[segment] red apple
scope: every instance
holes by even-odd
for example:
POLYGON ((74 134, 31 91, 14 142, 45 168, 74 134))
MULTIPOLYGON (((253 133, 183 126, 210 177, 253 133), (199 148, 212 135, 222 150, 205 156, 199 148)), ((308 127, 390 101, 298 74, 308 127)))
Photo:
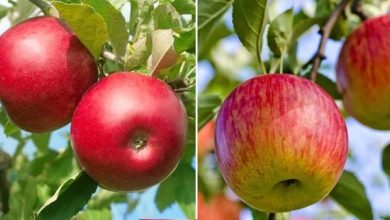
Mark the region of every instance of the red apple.
POLYGON ((72 114, 83 94, 97 79, 97 69, 93 57, 76 36, 62 21, 53 17, 36 17, 18 24, 6 31, 0 38, 0 100, 11 120, 20 128, 32 132, 45 132, 54 130, 65 125, 70 122, 72 114))
POLYGON ((218 194, 213 196, 209 201, 205 201, 202 194, 198 192, 198 220, 237 220, 240 218, 241 206, 239 202, 233 201, 228 198, 223 194, 218 194))
POLYGON ((345 42, 340 53, 336 70, 338 86, 343 96, 344 105, 348 113, 363 124, 372 128, 383 130, 390 130, 390 124, 390 52, 390 15, 383 16, 367 20, 350 35, 345 42))
POLYGON ((198 133, 198 156, 199 158, 203 158, 207 153, 214 149, 214 139, 215 125, 215 121, 211 120, 213 121, 209 121, 198 133))
POLYGON ((221 172, 226 182, 243 201, 255 209, 268 212, 283 212, 301 208, 312 204, 324 198, 336 184, 342 172, 347 156, 348 146, 346 125, 335 103, 329 95, 317 85, 312 82, 297 76, 282 74, 272 74, 258 77, 248 80, 236 88, 222 104, 217 117, 215 138, 216 146, 216 158, 221 172))
POLYGON ((184 106, 176 94, 163 82, 156 78, 135 73, 115 73, 102 79, 89 90, 85 94, 76 109, 71 124, 71 136, 72 144, 76 157, 81 165, 92 178, 106 188, 118 191, 135 191, 144 189, 160 182, 172 173, 176 167, 183 153, 186 139, 187 123, 187 116, 184 106))

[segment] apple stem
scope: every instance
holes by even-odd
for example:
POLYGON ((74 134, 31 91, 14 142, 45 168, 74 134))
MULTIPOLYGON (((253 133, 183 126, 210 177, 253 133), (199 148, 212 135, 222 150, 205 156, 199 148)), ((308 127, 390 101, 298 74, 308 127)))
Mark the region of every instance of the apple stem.
POLYGON ((50 11, 51 5, 46 2, 42 0, 28 0, 35 5, 39 8, 40 8, 42 12, 46 15, 50 15, 50 11))
POLYGON ((9 206, 9 199, 10 189, 9 184, 7 178, 7 170, 11 165, 11 158, 7 153, 0 149, 0 187, 1 205, 3 214, 9 213, 8 212, 10 207, 9 206))
POLYGON ((268 218, 268 220, 276 220, 276 214, 274 213, 269 213, 268 218))
POLYGON ((319 46, 317 51, 313 58, 311 59, 312 67, 310 74, 312 82, 313 81, 315 81, 317 76, 318 70, 320 66, 322 61, 326 58, 325 55, 325 49, 327 41, 328 40, 333 29, 338 19, 345 9, 348 4, 351 0, 342 0, 330 16, 324 26, 320 29, 319 33, 321 34, 321 38, 319 46))
POLYGON ((369 17, 364 13, 362 4, 362 0, 355 0, 351 7, 351 11, 352 13, 357 15, 361 20, 362 21, 364 21, 369 17))

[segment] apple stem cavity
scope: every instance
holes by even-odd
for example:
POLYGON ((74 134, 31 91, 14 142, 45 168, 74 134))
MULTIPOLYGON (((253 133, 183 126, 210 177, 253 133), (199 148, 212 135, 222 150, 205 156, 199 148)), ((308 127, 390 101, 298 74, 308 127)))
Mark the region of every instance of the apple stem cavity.
POLYGON ((281 181, 277 184, 281 184, 287 186, 287 187, 291 185, 295 185, 299 184, 300 181, 296 179, 288 179, 286 180, 281 181))
POLYGON ((148 139, 146 134, 138 134, 134 136, 131 140, 131 147, 136 150, 138 151, 142 149, 147 145, 147 141, 148 139))

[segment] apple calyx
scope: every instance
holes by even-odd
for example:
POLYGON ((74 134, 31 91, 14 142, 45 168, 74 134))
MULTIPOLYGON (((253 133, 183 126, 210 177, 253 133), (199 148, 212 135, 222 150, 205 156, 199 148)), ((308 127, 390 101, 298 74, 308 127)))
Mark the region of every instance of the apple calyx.
POLYGON ((141 132, 136 134, 131 138, 130 144, 131 148, 132 148, 138 151, 142 149, 147 145, 148 141, 148 136, 145 132, 141 132))

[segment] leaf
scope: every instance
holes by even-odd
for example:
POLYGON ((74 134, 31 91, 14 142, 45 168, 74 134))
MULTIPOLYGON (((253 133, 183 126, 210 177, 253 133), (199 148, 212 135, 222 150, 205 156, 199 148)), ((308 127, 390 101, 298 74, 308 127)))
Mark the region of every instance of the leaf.
POLYGON ((195 2, 192 0, 176 0, 171 3, 180 14, 190 14, 195 15, 196 7, 195 2))
POLYGON ((49 146, 49 144, 51 133, 49 132, 45 133, 39 134, 32 134, 32 136, 31 137, 34 144, 38 150, 38 151, 43 152, 47 151, 49 146))
POLYGON ((92 209, 96 209, 100 210, 105 208, 109 208, 112 203, 122 203, 127 202, 127 197, 126 193, 114 192, 102 189, 89 201, 88 206, 88 208, 92 209))
POLYGON ((209 121, 213 118, 216 113, 217 108, 218 108, 222 101, 219 96, 215 95, 204 95, 199 97, 198 104, 199 104, 198 109, 198 130, 199 130, 209 121))
POLYGON ((153 76, 157 75, 161 70, 169 67, 175 64, 177 58, 177 54, 174 48, 174 42, 173 31, 170 29, 166 30, 157 30, 153 31, 152 36, 152 53, 150 58, 150 62, 148 64, 148 69, 153 76))
POLYGON ((280 57, 287 51, 290 46, 290 42, 292 34, 293 24, 293 10, 291 9, 281 14, 274 19, 271 23, 269 28, 267 37, 270 50, 274 53, 274 56, 279 57, 280 57))
POLYGON ((112 6, 113 6, 118 10, 120 10, 127 1, 128 3, 128 0, 108 0, 112 6))
POLYGON ((174 41, 174 47, 177 52, 181 52, 190 50, 193 51, 195 50, 195 38, 196 32, 195 27, 190 27, 192 28, 187 28, 180 32, 179 35, 180 36, 174 36, 175 40, 174 41))
POLYGON ((4 134, 8 137, 12 136, 18 132, 19 130, 19 128, 15 125, 9 120, 8 120, 5 125, 4 130, 4 134))
POLYGON ((151 52, 151 47, 152 47, 151 43, 151 39, 148 38, 150 37, 142 37, 137 40, 137 41, 130 45, 130 43, 128 46, 125 57, 125 70, 132 70, 138 67, 142 66, 146 66, 146 63, 149 56, 151 52))
POLYGON ((106 0, 81 0, 85 3, 93 7, 95 11, 103 17, 105 21, 110 41, 112 43, 115 53, 118 57, 122 57, 125 53, 129 35, 127 28, 126 22, 123 16, 120 11, 119 11, 106 0))
POLYGON ((181 16, 171 4, 165 3, 167 4, 162 4, 158 6, 155 9, 152 14, 153 19, 154 27, 155 30, 160 29, 171 29, 176 32, 179 32, 182 28, 181 16))
POLYGON ((76 171, 75 160, 73 156, 72 149, 69 145, 65 150, 57 155, 50 163, 51 164, 46 164, 44 172, 45 176, 46 174, 46 179, 47 183, 49 183, 53 185, 58 185, 63 181, 64 181, 76 171))
POLYGON ((199 38, 198 43, 199 59, 205 58, 210 52, 213 47, 223 38, 224 38, 232 34, 233 32, 226 27, 225 22, 221 19, 216 22, 209 31, 204 34, 206 35, 201 37, 203 38, 199 38))
POLYGON ((386 146, 382 153, 382 167, 385 173, 390 177, 390 144, 386 146))
POLYGON ((2 5, 0 5, 0 19, 7 15, 9 8, 2 5))
POLYGON ((257 53, 261 50, 263 32, 267 18, 266 11, 267 4, 267 0, 235 0, 233 4, 233 23, 235 31, 239 38, 242 43, 249 51, 257 53))
POLYGON ((326 17, 315 17, 313 18, 309 17, 302 12, 300 12, 294 16, 294 20, 292 34, 291 38, 290 43, 291 46, 295 44, 297 41, 299 37, 300 37, 314 25, 317 24, 321 24, 326 21, 326 17))
POLYGON ((24 178, 20 178, 15 182, 13 183, 10 194, 10 212, 6 215, 5 220, 28 219, 32 219, 32 215, 37 199, 36 183, 35 179, 31 177, 24 178))
POLYGON ((93 180, 83 171, 75 177, 71 178, 65 182, 60 186, 56 192, 46 203, 39 211, 36 220, 49 220, 53 219, 60 220, 65 220, 69 219, 80 211, 90 199, 92 194, 96 191, 97 187, 97 183, 93 180))
POLYGON ((162 211, 169 207, 174 203, 177 202, 184 212, 188 218, 195 218, 195 172, 191 165, 181 162, 173 174, 160 184, 155 198, 155 202, 157 207, 159 211, 162 211))
POLYGON ((105 209, 96 210, 92 209, 88 209, 80 213, 75 217, 71 219, 73 220, 97 220, 112 219, 111 212, 108 208, 103 208, 105 209))
POLYGON ((10 21, 11 25, 14 25, 30 17, 30 15, 38 8, 28 0, 19 0, 16 2, 16 6, 12 7, 9 11, 8 16, 7 16, 10 21))
POLYGON ((329 78, 322 74, 317 74, 316 83, 322 87, 330 96, 337 100, 338 100, 342 99, 342 95, 338 91, 336 83, 329 79, 329 78))
MULTIPOLYGON (((203 51, 211 49, 206 46, 207 42, 212 39, 216 38, 217 32, 215 31, 220 30, 222 21, 222 17, 231 5, 233 2, 233 0, 222 1, 220 0, 199 0, 198 3, 198 47, 203 57, 208 51, 203 51), (213 27, 217 24, 220 24, 216 27, 213 27)), ((215 40, 214 43, 217 41, 215 40)), ((212 46, 213 44, 209 45, 212 46)))
POLYGON ((52 2, 53 6, 54 5, 61 15, 61 16, 71 28, 81 41, 89 50, 94 56, 94 57, 98 57, 103 49, 103 45, 109 40, 108 36, 108 32, 105 21, 101 15, 97 14, 91 6, 82 4, 68 4, 56 1, 52 2))
POLYGON ((330 196, 337 202, 352 214, 360 219, 364 220, 369 219, 373 219, 373 215, 371 206, 366 194, 363 185, 352 172, 344 171, 339 181, 333 190, 331 191, 330 196))
POLYGON ((267 217, 267 213, 262 212, 254 209, 252 208, 250 208, 252 214, 253 220, 265 220, 269 219, 267 217))
POLYGON ((145 37, 146 33, 149 33, 151 28, 152 14, 153 8, 154 10, 153 4, 153 0, 130 0, 131 8, 130 18, 129 29, 130 33, 133 37, 132 41, 134 42, 138 40, 140 38, 145 37))

